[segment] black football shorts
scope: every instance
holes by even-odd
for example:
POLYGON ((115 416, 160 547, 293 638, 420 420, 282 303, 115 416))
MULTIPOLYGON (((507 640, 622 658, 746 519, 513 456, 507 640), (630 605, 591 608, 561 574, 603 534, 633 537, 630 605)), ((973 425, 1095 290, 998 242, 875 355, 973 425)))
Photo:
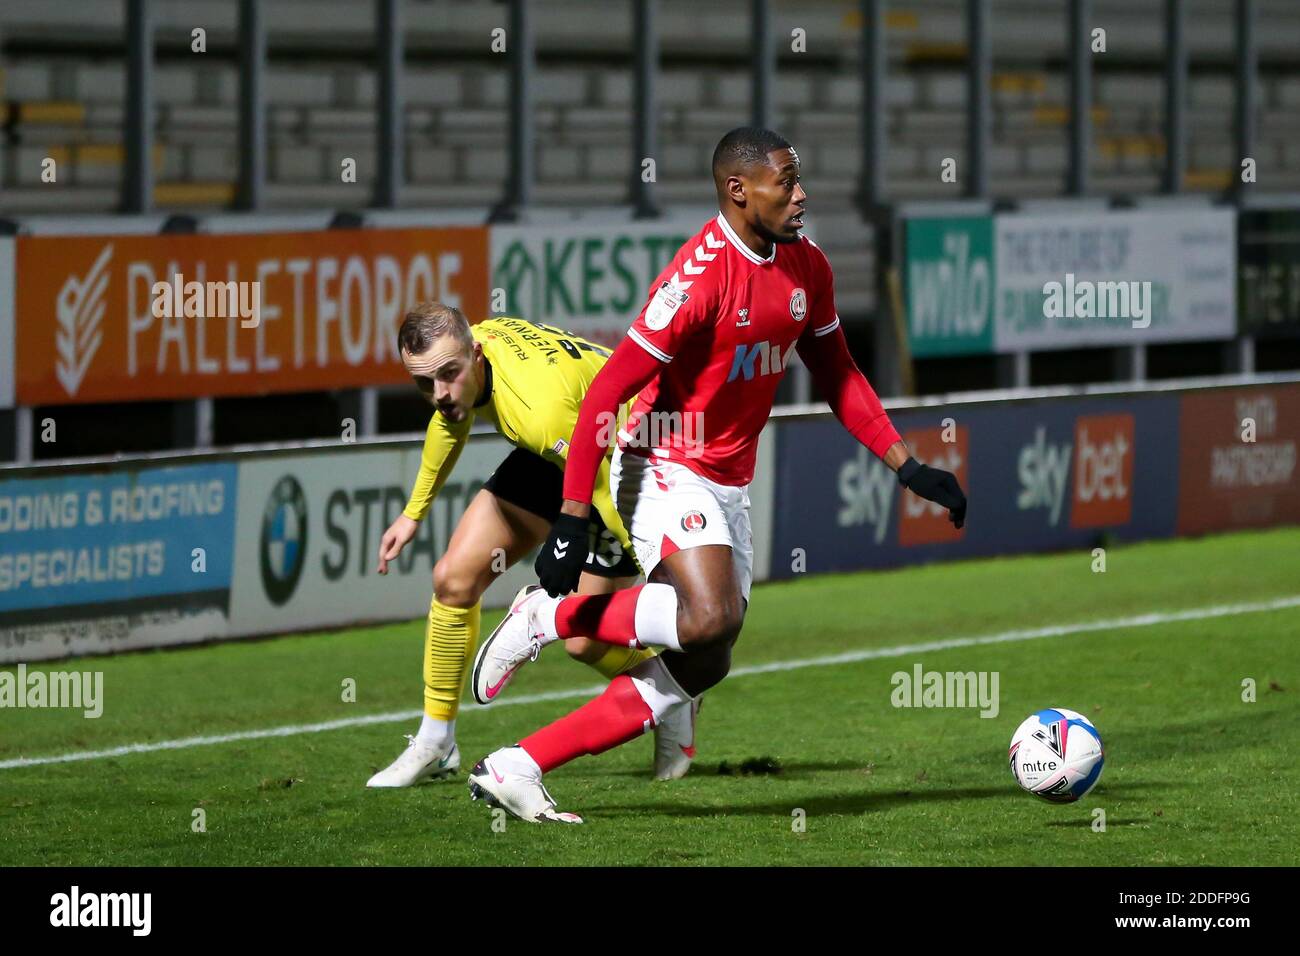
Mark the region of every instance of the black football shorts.
MULTIPOLYGON (((526 449, 514 448, 485 483, 483 487, 502 500, 509 502, 553 524, 559 514, 563 498, 563 471, 556 465, 526 449)), ((594 529, 594 549, 590 547, 584 571, 603 577, 611 578, 637 576, 639 570, 632 555, 625 550, 614 533, 608 530, 598 511, 593 509, 591 513, 594 529)))

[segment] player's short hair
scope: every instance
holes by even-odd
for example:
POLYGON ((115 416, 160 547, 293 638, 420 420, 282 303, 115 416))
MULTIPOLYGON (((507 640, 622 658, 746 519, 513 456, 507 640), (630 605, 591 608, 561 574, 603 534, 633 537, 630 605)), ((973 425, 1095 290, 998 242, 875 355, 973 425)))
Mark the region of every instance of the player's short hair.
POLYGON ((766 164, 768 155, 772 150, 787 149, 792 146, 784 137, 772 130, 763 128, 746 126, 733 129, 722 137, 714 151, 712 161, 712 172, 716 185, 720 188, 728 176, 766 164))
POLYGON ((406 313, 398 332, 399 355, 402 349, 414 356, 422 354, 430 348, 437 339, 445 335, 452 335, 466 352, 472 349, 473 341, 468 320, 459 309, 439 302, 427 301, 419 303, 406 313))

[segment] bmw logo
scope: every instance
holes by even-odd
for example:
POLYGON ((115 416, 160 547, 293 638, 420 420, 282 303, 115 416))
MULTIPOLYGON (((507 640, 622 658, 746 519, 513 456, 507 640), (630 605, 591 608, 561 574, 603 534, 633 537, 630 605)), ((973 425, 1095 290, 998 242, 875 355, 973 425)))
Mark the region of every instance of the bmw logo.
POLYGON ((263 586, 269 600, 276 605, 284 605, 293 594, 301 574, 305 559, 307 542, 307 505, 305 495, 298 481, 291 475, 285 475, 276 483, 269 497, 263 514, 260 541, 260 569, 263 586))

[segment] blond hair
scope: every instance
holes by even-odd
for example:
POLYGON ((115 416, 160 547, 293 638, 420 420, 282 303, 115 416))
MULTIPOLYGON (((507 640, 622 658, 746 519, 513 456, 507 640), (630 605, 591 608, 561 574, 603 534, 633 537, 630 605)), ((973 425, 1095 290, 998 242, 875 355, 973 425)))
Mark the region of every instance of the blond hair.
POLYGON ((402 350, 413 356, 424 354, 435 341, 445 335, 452 335, 465 351, 471 351, 473 343, 469 322, 459 309, 439 302, 428 301, 419 303, 407 312, 398 331, 399 355, 402 350))

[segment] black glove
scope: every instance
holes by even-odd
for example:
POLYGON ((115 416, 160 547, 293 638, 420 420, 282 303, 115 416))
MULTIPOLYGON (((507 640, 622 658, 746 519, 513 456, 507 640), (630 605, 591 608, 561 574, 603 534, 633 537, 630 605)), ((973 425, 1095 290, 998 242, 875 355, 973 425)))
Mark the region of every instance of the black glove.
POLYGON ((949 509, 949 517, 957 530, 963 527, 967 506, 967 500, 956 478, 952 473, 921 464, 910 456, 897 472, 900 483, 917 495, 949 509))
POLYGON ((560 512, 535 562, 535 568, 540 584, 551 597, 558 597, 566 595, 576 590, 589 553, 590 520, 560 512))

